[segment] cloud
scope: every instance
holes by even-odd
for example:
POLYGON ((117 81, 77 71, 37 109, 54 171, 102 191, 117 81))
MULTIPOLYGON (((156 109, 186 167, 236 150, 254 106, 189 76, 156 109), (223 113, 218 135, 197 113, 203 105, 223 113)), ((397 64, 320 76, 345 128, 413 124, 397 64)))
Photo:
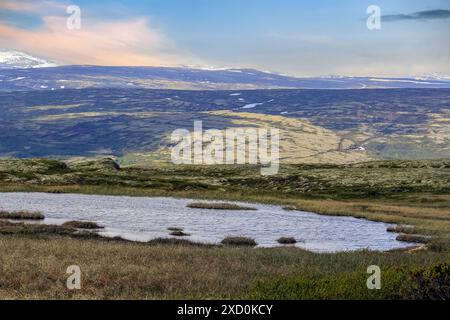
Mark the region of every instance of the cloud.
POLYGON ((82 20, 80 30, 69 30, 66 26, 66 17, 42 16, 43 26, 33 30, 19 28, 0 21, 0 47, 25 51, 40 56, 71 64, 124 65, 136 66, 153 65, 174 65, 186 63, 194 63, 195 59, 188 54, 183 54, 158 30, 152 27, 147 18, 136 18, 128 20, 114 21, 105 21, 92 24, 82 20))
POLYGON ((67 8, 68 4, 64 4, 51 1, 38 1, 16 0, 17 1, 2 0, 0 3, 0 9, 8 11, 21 12, 31 13, 44 12, 44 11, 48 13, 49 10, 55 9, 64 10, 67 8))
POLYGON ((450 10, 437 9, 435 10, 421 11, 410 14, 403 14, 387 15, 383 15, 382 17, 383 21, 390 22, 396 21, 411 20, 428 20, 445 19, 449 19, 450 17, 450 10))

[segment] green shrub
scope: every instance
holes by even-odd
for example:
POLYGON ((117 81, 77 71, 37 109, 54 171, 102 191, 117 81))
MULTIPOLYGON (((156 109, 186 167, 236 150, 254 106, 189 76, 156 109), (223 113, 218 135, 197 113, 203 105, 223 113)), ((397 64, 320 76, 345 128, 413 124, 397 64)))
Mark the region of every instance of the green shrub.
POLYGON ((252 290, 248 298, 252 299, 277 300, 298 300, 305 299, 309 300, 350 299, 364 300, 369 299, 400 299, 399 292, 402 284, 406 278, 405 273, 400 270, 390 270, 382 271, 381 278, 381 289, 368 290, 367 285, 367 279, 370 275, 366 273, 366 269, 357 272, 345 273, 334 276, 315 278, 304 277, 286 278, 281 278, 274 280, 264 280, 257 283, 252 290))
POLYGON ((445 263, 438 264, 429 268, 416 270, 412 272, 408 280, 402 289, 402 294, 405 299, 424 300, 450 300, 450 261, 445 263))
POLYGON ((381 269, 381 289, 368 290, 366 282, 369 275, 363 270, 326 277, 295 277, 261 280, 255 284, 247 298, 251 299, 282 300, 317 299, 356 299, 360 300, 371 299, 434 300, 450 300, 450 263, 446 262, 429 267, 412 270, 413 269, 397 268, 381 269))

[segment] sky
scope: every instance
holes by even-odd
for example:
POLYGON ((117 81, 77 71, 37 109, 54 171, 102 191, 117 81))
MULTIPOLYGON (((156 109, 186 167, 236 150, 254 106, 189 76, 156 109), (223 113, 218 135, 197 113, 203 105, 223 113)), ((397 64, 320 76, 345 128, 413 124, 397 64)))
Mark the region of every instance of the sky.
POLYGON ((184 66, 222 68, 251 68, 297 76, 317 76, 336 75, 359 76, 416 76, 434 73, 450 75, 450 0, 317 0, 313 1, 293 0, 119 0, 111 1, 73 0, 0 0, 0 49, 11 49, 68 64, 163 66, 184 66), (370 5, 377 5, 381 11, 381 30, 368 30, 366 22, 369 16, 366 11, 370 5), (67 21, 71 15, 66 12, 69 5, 77 5, 80 9, 80 29, 67 28, 67 21))

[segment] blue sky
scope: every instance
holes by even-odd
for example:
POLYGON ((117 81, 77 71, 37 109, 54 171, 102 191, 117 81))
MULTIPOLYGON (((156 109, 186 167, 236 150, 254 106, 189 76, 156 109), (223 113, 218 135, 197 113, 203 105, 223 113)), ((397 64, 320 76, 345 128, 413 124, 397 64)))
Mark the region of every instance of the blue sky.
POLYGON ((140 65, 192 65, 218 67, 249 67, 300 76, 327 75, 331 74, 389 76, 416 75, 431 73, 450 74, 450 16, 445 15, 436 19, 406 18, 381 20, 381 30, 368 30, 366 26, 366 7, 374 4, 380 6, 382 15, 407 15, 434 10, 450 10, 450 1, 445 0, 350 0, 342 1, 320 0, 313 1, 287 0, 139 0, 93 1, 84 0, 72 1, 15 1, 3 0, 0 5, 0 47, 22 50, 66 63, 140 65), (81 29, 69 32, 65 27, 66 13, 64 9, 68 4, 77 4, 81 10, 81 29), (51 46, 41 42, 52 42, 51 46))

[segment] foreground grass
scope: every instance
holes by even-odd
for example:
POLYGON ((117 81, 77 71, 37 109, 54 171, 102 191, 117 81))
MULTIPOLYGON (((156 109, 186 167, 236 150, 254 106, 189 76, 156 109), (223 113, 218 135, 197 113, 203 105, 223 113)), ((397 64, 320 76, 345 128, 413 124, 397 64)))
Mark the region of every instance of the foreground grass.
MULTIPOLYGON (((388 298, 394 296, 398 286, 397 278, 387 277, 382 279, 382 289, 375 292, 366 289, 367 267, 374 264, 387 271, 403 267, 408 269, 426 267, 449 260, 449 256, 431 252, 412 254, 401 252, 381 253, 364 251, 360 252, 329 254, 316 254, 296 248, 273 248, 269 249, 255 248, 202 247, 183 244, 146 244, 117 241, 105 241, 93 239, 76 239, 59 236, 40 238, 17 235, 15 236, 0 236, 0 298, 7 299, 23 298, 68 299, 196 299, 262 298, 269 284, 271 289, 281 281, 289 281, 297 279, 336 279, 334 286, 335 298, 346 299, 346 291, 338 288, 357 284, 359 292, 365 292, 358 298, 388 298), (68 291, 65 285, 68 276, 65 272, 69 265, 79 265, 82 272, 82 290, 68 291)), ((286 298, 310 298, 310 291, 290 290, 290 296, 286 298)), ((283 291, 278 291, 279 297, 283 296, 283 291)))

